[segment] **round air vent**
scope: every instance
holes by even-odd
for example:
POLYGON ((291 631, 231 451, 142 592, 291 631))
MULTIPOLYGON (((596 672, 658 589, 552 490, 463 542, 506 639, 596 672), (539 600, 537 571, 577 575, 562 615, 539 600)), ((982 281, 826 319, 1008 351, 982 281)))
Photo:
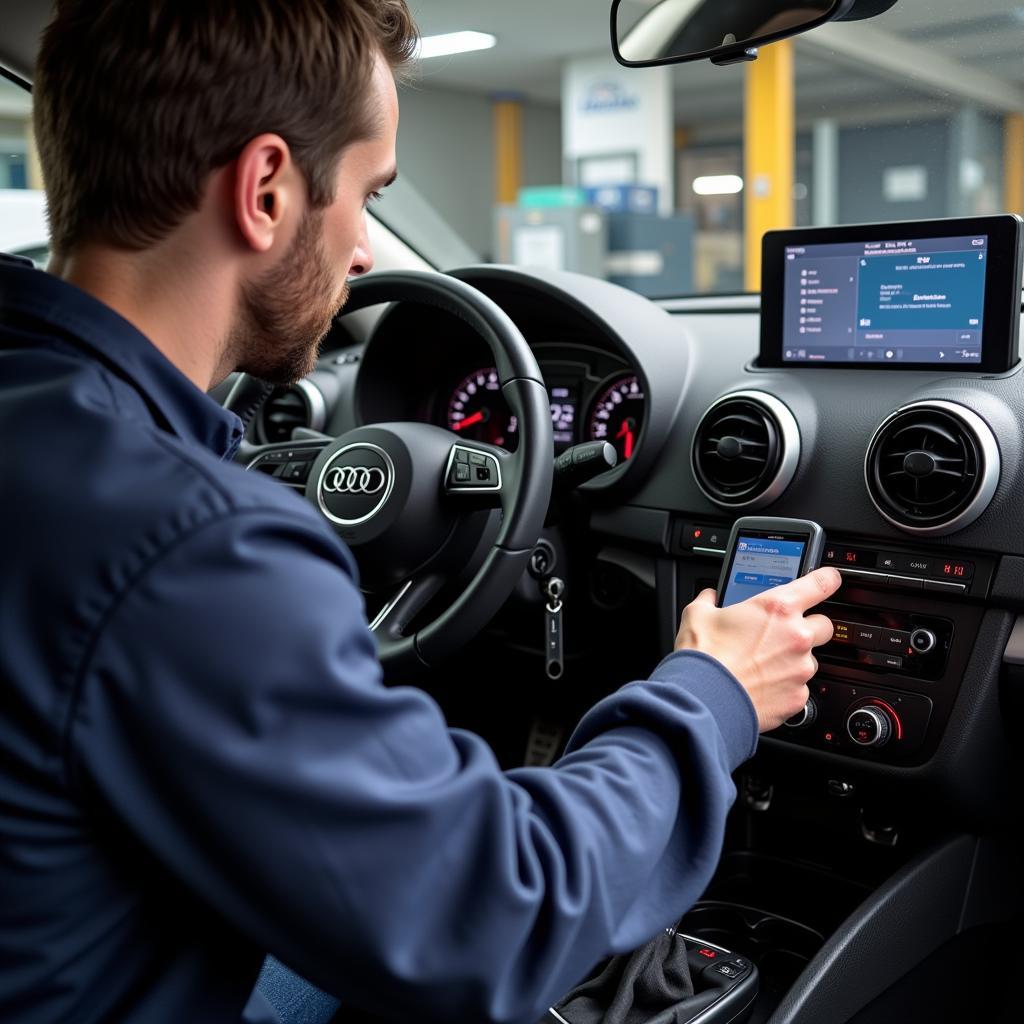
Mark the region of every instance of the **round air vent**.
POLYGON ((935 400, 914 403, 898 409, 879 426, 870 442, 865 461, 865 478, 871 500, 886 520, 909 533, 934 535, 945 534, 964 528, 979 517, 991 501, 997 487, 1000 473, 1000 459, 997 443, 989 426, 972 410, 951 402, 935 400))
POLYGON ((692 465, 697 482, 707 497, 717 504, 728 507, 760 508, 777 499, 793 479, 799 459, 799 432, 793 413, 780 401, 766 392, 744 391, 727 395, 709 408, 698 425, 692 451, 692 465))
POLYGON ((257 421, 258 439, 263 443, 290 442, 293 438, 293 430, 297 427, 305 427, 316 430, 322 429, 326 416, 324 397, 316 386, 304 379, 292 384, 276 388, 262 405, 257 421))

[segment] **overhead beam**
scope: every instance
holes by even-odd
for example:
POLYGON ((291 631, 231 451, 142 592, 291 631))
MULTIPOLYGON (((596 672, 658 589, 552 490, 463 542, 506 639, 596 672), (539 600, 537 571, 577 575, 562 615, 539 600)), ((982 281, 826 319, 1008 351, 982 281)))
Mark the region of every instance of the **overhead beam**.
POLYGON ((965 64, 939 51, 904 40, 890 33, 865 25, 832 23, 824 25, 800 37, 799 46, 808 53, 835 58, 861 69, 867 69, 896 82, 913 85, 922 90, 1002 113, 1024 113, 1024 90, 1011 81, 965 64))

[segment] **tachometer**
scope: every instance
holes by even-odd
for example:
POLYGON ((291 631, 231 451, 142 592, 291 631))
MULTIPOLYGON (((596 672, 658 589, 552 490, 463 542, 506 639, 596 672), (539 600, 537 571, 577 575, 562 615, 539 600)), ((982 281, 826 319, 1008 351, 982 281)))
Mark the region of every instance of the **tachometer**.
POLYGON ((592 440, 604 440, 614 444, 621 460, 632 458, 643 423, 645 408, 645 396, 637 374, 625 374, 616 377, 600 391, 593 405, 588 421, 588 437, 592 440))
POLYGON ((463 379, 455 388, 448 403, 447 418, 448 427, 462 436, 508 448, 516 447, 518 426, 516 417, 512 414, 502 394, 496 368, 490 367, 476 370, 463 379))

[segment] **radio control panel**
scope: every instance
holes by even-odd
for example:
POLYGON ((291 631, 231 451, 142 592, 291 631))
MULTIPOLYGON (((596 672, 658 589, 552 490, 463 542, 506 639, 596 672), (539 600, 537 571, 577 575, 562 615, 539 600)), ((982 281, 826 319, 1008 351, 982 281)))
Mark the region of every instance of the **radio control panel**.
POLYGON ((834 639, 816 653, 820 661, 851 665, 869 670, 909 675, 919 679, 939 680, 944 671, 953 636, 953 624, 950 620, 920 613, 828 603, 820 609, 834 622, 834 639))

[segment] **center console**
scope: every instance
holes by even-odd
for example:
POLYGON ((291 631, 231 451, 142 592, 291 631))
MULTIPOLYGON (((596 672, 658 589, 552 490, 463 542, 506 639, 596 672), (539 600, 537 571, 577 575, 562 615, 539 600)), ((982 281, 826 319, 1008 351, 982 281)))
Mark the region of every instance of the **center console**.
MULTIPOLYGON (((936 748, 949 717, 981 622, 983 607, 976 599, 987 595, 996 564, 990 558, 866 543, 829 535, 822 562, 837 567, 844 577, 844 587, 820 609, 834 621, 834 640, 816 652, 820 667, 805 708, 768 737, 775 741, 839 753, 857 759, 899 765, 922 764, 936 748)), ((673 551, 694 557, 681 565, 680 599, 684 604, 714 580, 715 567, 724 554, 727 524, 678 522, 673 533, 673 551)))

